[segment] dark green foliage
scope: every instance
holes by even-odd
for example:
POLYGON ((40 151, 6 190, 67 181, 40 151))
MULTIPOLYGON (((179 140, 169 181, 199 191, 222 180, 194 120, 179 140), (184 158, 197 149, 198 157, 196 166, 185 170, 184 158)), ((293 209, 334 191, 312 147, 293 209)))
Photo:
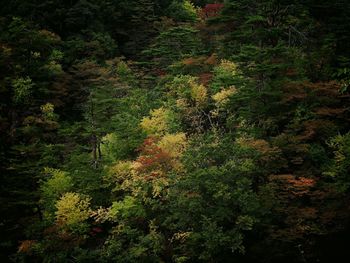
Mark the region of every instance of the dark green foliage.
POLYGON ((196 10, 194 5, 189 1, 185 0, 186 1, 173 1, 166 11, 167 16, 174 19, 176 21, 189 21, 194 22, 197 18, 196 10))
POLYGON ((153 63, 158 66, 163 67, 168 65, 183 58, 194 56, 200 54, 200 42, 196 36, 198 31, 192 27, 188 26, 180 26, 176 27, 173 27, 161 33, 156 39, 154 45, 151 46, 151 48, 144 51, 143 54, 150 58, 153 63))
POLYGON ((116 262, 330 262, 335 262, 348 251, 337 244, 347 244, 348 223, 350 158, 349 109, 350 54, 348 47, 350 37, 349 4, 346 0, 327 1, 261 0, 190 1, 182 0, 44 0, 5 1, 0 9, 0 242, 0 262, 116 262))

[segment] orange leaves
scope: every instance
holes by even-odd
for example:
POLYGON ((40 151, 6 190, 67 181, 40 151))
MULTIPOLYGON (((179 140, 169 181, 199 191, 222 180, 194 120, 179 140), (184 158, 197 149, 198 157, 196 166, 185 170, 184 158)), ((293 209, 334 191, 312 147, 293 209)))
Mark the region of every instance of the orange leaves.
POLYGON ((315 140, 320 141, 326 140, 336 132, 341 121, 349 120, 349 118, 347 105, 349 105, 349 98, 340 94, 340 84, 335 81, 313 83, 306 81, 302 82, 290 82, 284 85, 281 103, 284 107, 289 107, 290 115, 294 115, 293 124, 288 128, 297 132, 295 138, 298 142, 315 140))
POLYGON ((303 100, 307 98, 307 91, 304 86, 301 83, 289 82, 285 84, 283 89, 284 93, 283 97, 281 101, 282 104, 291 103, 303 100))
POLYGON ((271 149, 267 141, 260 139, 255 139, 257 140, 251 139, 249 140, 244 140, 244 143, 248 146, 253 148, 262 153, 266 153, 270 151, 271 149))
POLYGON ((18 252, 23 253, 27 253, 29 254, 31 250, 36 243, 36 241, 34 240, 24 240, 23 242, 22 240, 18 248, 18 252))
POLYGON ((237 142, 242 146, 246 146, 255 150, 260 154, 260 156, 259 160, 262 162, 271 162, 271 161, 279 159, 281 154, 281 150, 277 147, 275 146, 271 146, 267 141, 260 139, 241 139, 237 142))
POLYGON ((297 76, 298 74, 297 70, 293 68, 289 68, 287 69, 285 74, 289 77, 297 76))
POLYGON ((332 119, 347 119, 346 114, 348 110, 346 106, 350 103, 348 96, 342 95, 340 91, 341 87, 341 84, 335 81, 331 81, 327 82, 311 83, 306 83, 306 87, 310 90, 313 97, 313 100, 318 102, 317 106, 313 110, 314 114, 319 117, 332 119))
POLYGON ((295 176, 291 174, 281 174, 277 175, 272 175, 270 176, 270 180, 273 181, 280 183, 284 182, 288 180, 290 180, 295 178, 295 176))
POLYGON ((170 162, 170 155, 164 151, 158 146, 156 144, 157 140, 152 137, 146 138, 143 144, 140 148, 140 155, 136 161, 139 165, 136 166, 136 172, 147 173, 152 177, 158 176, 162 175, 161 171, 170 169, 169 160, 170 162))
POLYGON ((214 66, 218 64, 218 58, 216 54, 214 53, 209 57, 208 57, 204 63, 210 65, 214 66))
MULTIPOLYGON (((341 97, 340 90, 341 86, 337 81, 321 82, 313 83, 306 81, 302 82, 289 82, 284 85, 283 89, 284 95, 282 99, 282 103, 288 103, 298 101, 302 101, 307 99, 311 99, 313 96, 317 96, 313 99, 315 99, 319 101, 325 99, 329 100, 332 99, 340 99, 341 97)), ((293 75, 293 72, 288 73, 293 75)))
POLYGON ((326 137, 332 135, 332 131, 336 130, 336 126, 332 121, 319 119, 317 120, 309 120, 302 123, 303 125, 303 132, 300 136, 296 136, 297 140, 302 141, 315 139, 315 137, 325 136, 326 137))
POLYGON ((283 221, 284 227, 279 227, 278 229, 272 230, 272 234, 273 238, 280 239, 291 240, 301 238, 308 234, 319 231, 315 226, 315 222, 317 221, 319 212, 319 205, 307 204, 303 203, 306 199, 311 198, 315 191, 316 179, 304 177, 302 176, 298 177, 292 174, 280 174, 278 175, 272 175, 269 177, 274 189, 275 193, 279 200, 280 205, 276 207, 276 212, 280 213, 283 221))
POLYGON ((315 110, 315 113, 320 116, 326 117, 335 116, 339 115, 345 112, 347 110, 344 108, 335 108, 324 107, 320 108, 316 108, 315 110))
POLYGON ((212 79, 213 75, 212 73, 203 73, 199 75, 199 81, 202 85, 207 86, 212 79))
POLYGON ((305 87, 315 92, 315 95, 320 96, 334 97, 338 97, 340 94, 339 92, 341 88, 341 84, 336 81, 331 81, 327 82, 322 82, 312 83, 308 82, 304 83, 305 87))
POLYGON ((288 182, 292 184, 296 187, 311 187, 315 185, 315 180, 313 179, 302 177, 297 178, 299 179, 292 178, 294 179, 289 179, 288 182))
POLYGON ((324 187, 320 184, 317 184, 318 179, 304 176, 297 176, 293 174, 280 174, 276 175, 271 175, 269 178, 275 194, 279 201, 279 205, 275 207, 275 212, 279 213, 281 217, 283 227, 279 227, 271 230, 272 237, 276 239, 291 240, 303 238, 307 235, 339 230, 339 228, 344 222, 348 216, 348 201, 342 196, 340 200, 338 193, 328 186, 324 187))
POLYGON ((187 58, 183 60, 182 59, 182 64, 186 66, 200 64, 204 62, 205 58, 206 57, 196 57, 198 58, 192 57, 188 57, 190 58, 187 58))
POLYGON ((310 194, 311 189, 315 186, 316 182, 315 180, 311 178, 301 177, 296 177, 295 175, 291 174, 283 174, 279 175, 271 175, 269 179, 275 183, 276 183, 277 187, 285 197, 291 198, 300 197, 304 195, 310 194))
POLYGON ((146 138, 143 144, 139 149, 140 155, 135 162, 136 163, 135 168, 136 172, 146 174, 151 178, 165 175, 170 169, 181 170, 182 165, 179 159, 186 147, 186 136, 182 133, 177 134, 168 134, 161 138, 151 137, 146 138))
POLYGON ((300 178, 291 178, 286 181, 289 183, 288 190, 290 190, 293 195, 297 196, 301 196, 309 193, 311 186, 312 188, 315 184, 315 180, 313 179, 302 177, 298 177, 300 178))
POLYGON ((197 65, 197 66, 208 65, 214 66, 215 65, 218 63, 217 56, 214 52, 212 55, 208 57, 206 56, 192 57, 186 58, 181 61, 182 64, 186 66, 197 65))
POLYGON ((178 72, 182 74, 187 74, 195 76, 198 75, 205 73, 208 74, 212 72, 212 68, 216 65, 218 64, 218 60, 217 55, 214 53, 209 56, 194 56, 188 57, 172 65, 171 67, 174 72, 178 72))

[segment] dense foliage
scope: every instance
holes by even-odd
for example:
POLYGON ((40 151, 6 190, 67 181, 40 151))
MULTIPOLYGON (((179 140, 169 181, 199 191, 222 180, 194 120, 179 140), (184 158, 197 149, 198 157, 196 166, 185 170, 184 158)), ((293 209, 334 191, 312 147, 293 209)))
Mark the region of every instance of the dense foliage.
POLYGON ((348 256, 350 191, 350 49, 350 4, 344 0, 325 1, 259 0, 190 1, 186 0, 98 0, 43 1, 33 0, 5 1, 0 9, 0 216, 0 262, 324 262, 337 262, 348 256))

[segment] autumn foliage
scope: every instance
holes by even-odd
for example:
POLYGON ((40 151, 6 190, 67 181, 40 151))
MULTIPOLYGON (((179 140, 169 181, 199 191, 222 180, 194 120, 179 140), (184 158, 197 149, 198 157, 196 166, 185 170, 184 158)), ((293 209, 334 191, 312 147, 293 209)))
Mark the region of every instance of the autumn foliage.
POLYGON ((200 12, 200 16, 202 19, 206 19, 218 16, 221 10, 223 9, 224 5, 225 4, 219 3, 215 3, 211 4, 206 4, 205 7, 202 8, 200 12))
POLYGON ((36 262, 73 263, 204 262, 287 262, 294 263, 317 262, 342 262, 349 258, 350 186, 350 2, 344 0, 316 1, 228 0, 113 0, 41 1, 5 1, 0 10, 0 235, 0 262, 36 262))

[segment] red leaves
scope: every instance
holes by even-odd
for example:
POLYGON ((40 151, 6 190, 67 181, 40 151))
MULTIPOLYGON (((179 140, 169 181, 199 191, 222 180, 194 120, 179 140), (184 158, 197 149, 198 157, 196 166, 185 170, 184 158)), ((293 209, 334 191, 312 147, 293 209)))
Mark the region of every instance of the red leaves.
POLYGON ((153 137, 149 137, 147 138, 146 138, 143 144, 139 149, 141 154, 137 159, 136 161, 141 165, 136 168, 140 172, 149 172, 153 177, 159 175, 159 172, 155 172, 155 170, 167 170, 169 162, 171 158, 168 153, 164 152, 160 147, 156 145, 157 140, 153 137))
POLYGON ((166 75, 167 73, 165 70, 157 68, 157 69, 154 70, 154 72, 157 76, 161 77, 166 75))
POLYGON ((200 13, 201 18, 205 19, 213 17, 218 16, 220 12, 224 6, 224 4, 220 3, 215 3, 213 4, 208 4, 203 8, 202 9, 200 13))
POLYGON ((90 232, 91 237, 92 236, 96 236, 98 234, 103 232, 103 229, 99 227, 93 227, 90 232))

